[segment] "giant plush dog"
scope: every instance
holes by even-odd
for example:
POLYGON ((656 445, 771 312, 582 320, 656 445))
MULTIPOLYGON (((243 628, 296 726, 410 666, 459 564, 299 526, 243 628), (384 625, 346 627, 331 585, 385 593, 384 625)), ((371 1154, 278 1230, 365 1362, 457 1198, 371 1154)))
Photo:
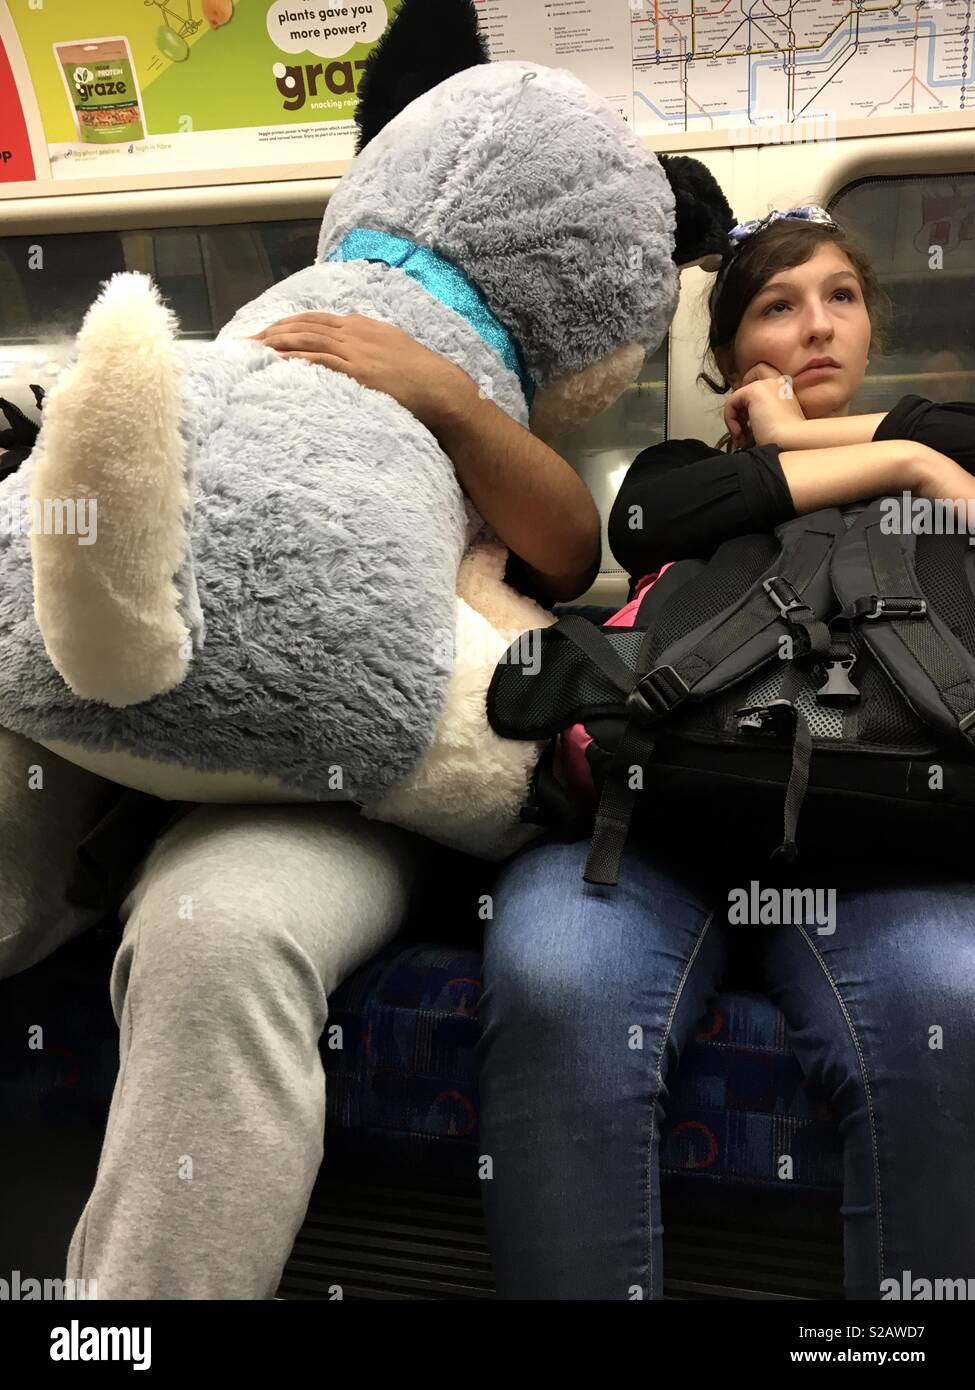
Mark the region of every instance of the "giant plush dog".
POLYGON ((359 153, 327 206, 315 262, 243 307, 211 343, 190 348, 147 276, 115 275, 85 317, 74 360, 49 393, 34 454, 0 489, 0 502, 23 505, 34 525, 0 535, 0 723, 117 782, 181 800, 354 799, 366 811, 475 853, 497 858, 536 832, 518 820, 539 746, 500 739, 488 728, 483 699, 495 665, 516 633, 553 619, 503 584, 504 552, 476 514, 432 434, 393 399, 335 371, 282 356, 248 337, 283 316, 309 310, 367 314, 394 324, 462 367, 513 418, 546 434, 591 417, 616 399, 667 333, 677 302, 680 265, 713 263, 734 217, 709 173, 692 159, 658 160, 607 105, 567 72, 521 62, 488 63, 470 0, 407 0, 362 77, 359 153), (92 499, 98 504, 95 535, 66 534, 40 520, 92 499))

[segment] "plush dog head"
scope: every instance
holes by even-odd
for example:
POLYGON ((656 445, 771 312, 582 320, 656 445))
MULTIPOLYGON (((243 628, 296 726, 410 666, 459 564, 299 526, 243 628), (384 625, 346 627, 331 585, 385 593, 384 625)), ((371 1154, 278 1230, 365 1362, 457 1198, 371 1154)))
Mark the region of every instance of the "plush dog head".
POLYGON ((359 154, 329 203, 318 246, 323 259, 354 229, 365 228, 392 233, 433 251, 463 271, 510 334, 537 389, 532 426, 550 438, 562 427, 590 418, 614 401, 664 339, 677 305, 680 266, 697 262, 709 268, 735 218, 707 168, 691 159, 659 160, 616 113, 569 72, 523 62, 488 63, 471 0, 406 0, 363 74, 359 112, 359 154))

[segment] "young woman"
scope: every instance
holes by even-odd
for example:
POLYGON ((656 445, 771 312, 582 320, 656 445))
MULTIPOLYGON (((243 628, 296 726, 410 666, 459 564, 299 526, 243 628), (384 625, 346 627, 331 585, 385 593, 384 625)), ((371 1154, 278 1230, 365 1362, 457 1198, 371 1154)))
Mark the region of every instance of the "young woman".
MULTIPOLYGON (((814 844, 802 833, 802 862, 837 892, 836 931, 828 936, 803 927, 729 927, 727 887, 764 875, 768 859, 754 856, 752 826, 691 823, 657 806, 631 832, 615 889, 586 884, 581 877, 589 842, 532 844, 501 868, 486 929, 480 1065, 480 1147, 493 1161, 484 1194, 498 1292, 506 1298, 601 1299, 660 1298, 663 1272, 658 1151, 670 1072, 720 983, 731 950, 750 949, 790 1027, 791 1041, 808 1081, 832 1106, 844 1143, 845 1286, 848 1299, 879 1299, 885 1278, 975 1278, 975 1218, 969 1157, 975 1136, 970 1080, 975 1062, 975 876, 963 869, 932 871, 844 851, 824 826, 814 844), (951 1044, 930 1046, 936 1025, 951 1044)), ((925 497, 974 497, 975 408, 906 397, 888 414, 850 415, 850 404, 882 335, 885 301, 866 257, 821 209, 794 209, 737 229, 710 298, 711 344, 735 451, 716 454, 698 441, 662 444, 641 454, 625 481, 610 523, 611 545, 639 591, 665 560, 707 555, 728 536, 767 530, 795 514, 908 489, 925 497)))

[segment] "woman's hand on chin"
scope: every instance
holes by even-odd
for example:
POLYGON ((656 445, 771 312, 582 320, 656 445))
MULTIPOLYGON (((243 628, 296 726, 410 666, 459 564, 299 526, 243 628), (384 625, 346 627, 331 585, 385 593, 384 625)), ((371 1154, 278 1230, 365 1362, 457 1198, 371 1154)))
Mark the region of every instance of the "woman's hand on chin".
POLYGON ((776 435, 788 427, 804 421, 806 417, 796 396, 792 379, 763 360, 751 367, 725 402, 723 414, 735 448, 740 449, 776 442, 776 435))

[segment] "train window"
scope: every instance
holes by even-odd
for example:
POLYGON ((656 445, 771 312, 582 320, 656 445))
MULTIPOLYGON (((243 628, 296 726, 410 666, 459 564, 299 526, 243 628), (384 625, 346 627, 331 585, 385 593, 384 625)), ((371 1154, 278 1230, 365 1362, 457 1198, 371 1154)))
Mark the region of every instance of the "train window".
POLYGON ((10 346, 46 345, 77 332, 85 312, 98 293, 99 283, 120 270, 139 270, 151 274, 179 319, 182 337, 211 339, 236 310, 273 284, 314 261, 321 218, 108 232, 80 232, 0 237, 0 344, 10 346))
POLYGON ((858 238, 894 305, 887 353, 871 357, 868 375, 855 401, 855 412, 870 413, 887 410, 901 395, 914 393, 935 401, 975 399, 975 329, 969 289, 975 277, 975 174, 921 174, 860 179, 842 190, 829 205, 858 238))
POLYGON ((668 339, 664 338, 656 352, 646 360, 639 379, 627 389, 613 406, 585 425, 569 432, 555 441, 555 447, 572 466, 590 489, 602 519, 602 564, 600 578, 588 595, 576 600, 612 603, 617 599, 625 601, 627 574, 614 558, 608 544, 607 523, 613 503, 628 468, 642 450, 665 439, 667 423, 668 339))

